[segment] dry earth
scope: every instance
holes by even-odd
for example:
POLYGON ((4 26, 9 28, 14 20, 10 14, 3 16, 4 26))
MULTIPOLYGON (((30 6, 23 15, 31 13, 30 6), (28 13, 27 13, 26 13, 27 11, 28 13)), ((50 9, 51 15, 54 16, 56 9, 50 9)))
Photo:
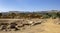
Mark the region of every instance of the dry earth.
POLYGON ((37 24, 32 26, 26 26, 22 27, 23 29, 16 31, 0 31, 0 33, 60 33, 60 19, 56 18, 58 19, 54 19, 50 18, 50 19, 0 19, 0 23, 3 22, 9 22, 7 23, 15 22, 19 24, 21 23, 18 23, 22 20, 24 20, 21 22, 27 22, 25 21, 31 22, 29 21, 40 22, 38 21, 42 22, 41 21, 43 22, 41 24, 37 24), (17 22, 18 20, 19 22, 17 22))

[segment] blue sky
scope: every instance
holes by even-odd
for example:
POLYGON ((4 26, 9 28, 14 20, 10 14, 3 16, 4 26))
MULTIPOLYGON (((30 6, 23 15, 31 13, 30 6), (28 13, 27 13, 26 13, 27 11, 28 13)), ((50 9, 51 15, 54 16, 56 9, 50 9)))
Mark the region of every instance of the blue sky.
POLYGON ((0 0, 0 12, 1 12, 5 11, 3 12, 8 11, 35 11, 48 10, 60 10, 60 0, 0 0))

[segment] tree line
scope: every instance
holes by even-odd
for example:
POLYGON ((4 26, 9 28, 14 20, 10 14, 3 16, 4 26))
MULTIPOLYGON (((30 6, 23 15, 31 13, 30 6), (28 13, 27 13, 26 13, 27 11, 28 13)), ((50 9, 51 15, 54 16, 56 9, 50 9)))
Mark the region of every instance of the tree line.
POLYGON ((37 12, 39 13, 34 12, 36 13, 10 13, 6 14, 0 13, 0 19, 3 18, 9 18, 13 19, 16 18, 20 19, 21 18, 42 18, 40 19, 49 18, 55 18, 53 19, 58 18, 60 18, 60 12, 49 12, 43 13, 37 12))

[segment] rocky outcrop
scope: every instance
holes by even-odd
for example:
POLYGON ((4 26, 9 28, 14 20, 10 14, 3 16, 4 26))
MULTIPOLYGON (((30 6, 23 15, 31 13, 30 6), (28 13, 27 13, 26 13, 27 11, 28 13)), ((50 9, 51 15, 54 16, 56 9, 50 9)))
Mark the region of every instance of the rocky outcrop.
POLYGON ((17 20, 10 23, 6 22, 0 22, 0 31, 17 31, 27 27, 29 26, 31 27, 42 23, 43 21, 38 20, 40 21, 36 20, 38 21, 28 20, 17 20), (25 26, 26 26, 26 27, 25 27, 25 26))

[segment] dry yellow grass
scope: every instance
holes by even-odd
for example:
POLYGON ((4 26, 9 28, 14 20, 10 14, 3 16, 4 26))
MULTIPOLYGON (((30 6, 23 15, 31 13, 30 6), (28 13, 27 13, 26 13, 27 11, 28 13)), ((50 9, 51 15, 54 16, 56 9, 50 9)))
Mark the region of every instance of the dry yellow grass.
POLYGON ((26 29, 21 31, 15 31, 5 32, 1 31, 0 33, 60 33, 60 25, 55 23, 56 22, 60 22, 58 18, 57 19, 53 19, 49 18, 51 19, 45 19, 48 21, 44 21, 46 22, 35 26, 30 27, 26 27, 26 29))

